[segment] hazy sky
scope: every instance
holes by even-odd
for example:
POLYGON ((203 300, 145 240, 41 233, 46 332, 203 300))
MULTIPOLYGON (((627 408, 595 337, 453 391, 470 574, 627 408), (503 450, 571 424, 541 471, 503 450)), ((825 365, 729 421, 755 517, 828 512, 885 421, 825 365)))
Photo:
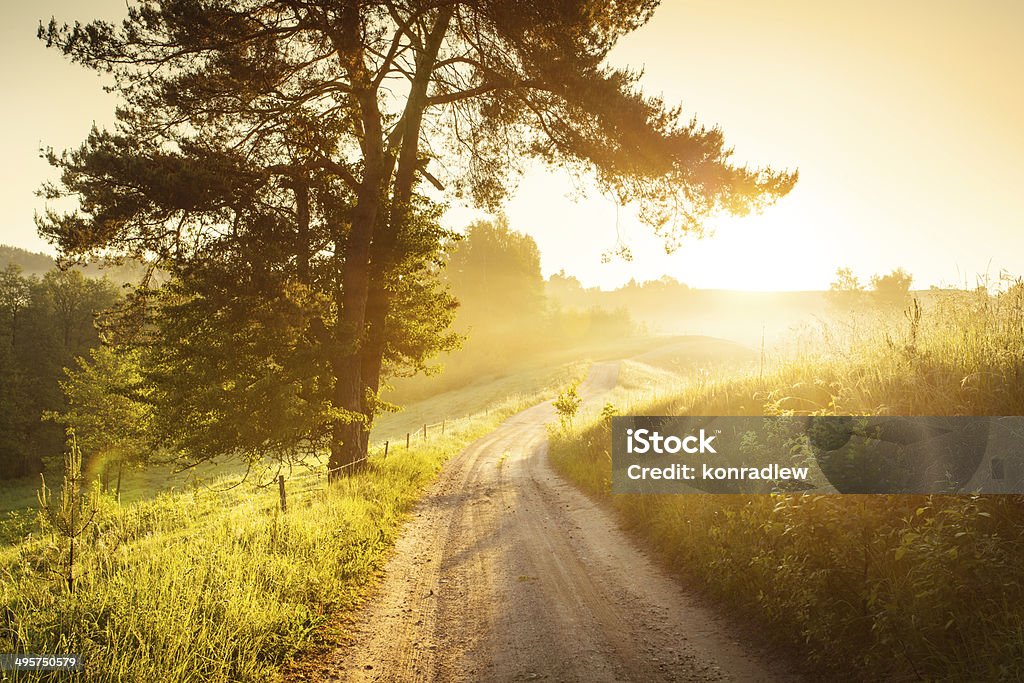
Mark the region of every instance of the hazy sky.
MULTIPOLYGON (((615 63, 646 67, 645 88, 683 106, 703 123, 721 125, 739 161, 800 169, 801 181, 791 195, 761 216, 721 220, 714 236, 689 243, 669 257, 625 209, 619 212, 618 232, 635 254, 633 262, 601 263, 601 253, 616 244, 616 208, 600 195, 574 202, 570 180, 543 168, 530 169, 506 210, 513 226, 534 236, 542 249, 545 275, 563 268, 588 284, 612 287, 633 277, 642 280, 668 274, 694 286, 769 289, 826 288, 837 266, 848 265, 864 278, 902 265, 915 275, 915 286, 974 281, 977 274, 1024 273, 1024 40, 1024 3, 1017 0, 773 0, 667 0, 647 27, 627 39, 612 57, 615 63)), ((36 235, 31 216, 43 205, 33 193, 50 171, 37 155, 40 144, 67 147, 81 142, 94 120, 103 125, 112 121, 113 99, 101 91, 102 80, 45 49, 33 36, 38 20, 55 13, 60 19, 116 18, 124 13, 124 0, 41 0, 33 3, 8 3, 0 13, 0 46, 6 102, 0 134, 2 166, 0 241, 35 250, 50 250, 36 235)), ((447 219, 461 227, 474 213, 456 206, 447 219)))

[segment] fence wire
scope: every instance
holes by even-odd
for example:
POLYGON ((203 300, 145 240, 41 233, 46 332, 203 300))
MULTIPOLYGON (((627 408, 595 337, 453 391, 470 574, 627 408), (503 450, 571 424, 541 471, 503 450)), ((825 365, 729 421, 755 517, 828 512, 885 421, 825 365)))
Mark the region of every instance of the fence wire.
MULTIPOLYGON (((284 482, 290 487, 285 489, 285 498, 302 498, 306 494, 323 491, 323 480, 328 480, 335 474, 369 461, 373 457, 369 454, 353 462, 326 469, 310 469, 309 473, 286 477, 284 482)), ((489 407, 482 411, 452 419, 445 418, 434 423, 425 423, 414 431, 408 431, 405 436, 405 448, 411 448, 413 443, 427 443, 430 439, 430 433, 440 427, 442 436, 453 426, 470 422, 478 418, 489 415, 491 411, 489 407)), ((373 456, 380 455, 385 458, 394 453, 396 449, 402 447, 401 440, 386 439, 382 443, 378 441, 370 446, 376 451, 373 456)))

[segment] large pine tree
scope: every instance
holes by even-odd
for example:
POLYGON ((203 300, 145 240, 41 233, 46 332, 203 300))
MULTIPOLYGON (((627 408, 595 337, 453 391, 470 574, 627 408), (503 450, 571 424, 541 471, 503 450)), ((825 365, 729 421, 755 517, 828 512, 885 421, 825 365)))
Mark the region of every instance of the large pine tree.
MULTIPOLYGON (((468 196, 484 207, 496 207, 509 187, 508 174, 532 157, 586 174, 621 201, 638 203, 643 219, 669 241, 700 228, 704 218, 718 210, 741 214, 787 193, 796 174, 734 166, 720 130, 700 127, 676 109, 638 90, 638 74, 606 66, 606 56, 620 38, 648 21, 657 3, 644 0, 151 0, 133 5, 124 23, 41 27, 40 37, 84 66, 111 73, 121 102, 116 131, 95 131, 79 149, 50 157, 63 172, 50 197, 77 197, 80 208, 67 214, 50 213, 40 221, 40 231, 68 255, 105 251, 155 258, 181 282, 177 306, 199 300, 211 339, 237 334, 225 328, 249 301, 258 327, 287 314, 265 309, 302 302, 290 351, 306 353, 294 390, 326 431, 332 470, 363 460, 382 380, 392 370, 420 367, 427 356, 450 342, 442 330, 451 309, 431 278, 440 238, 435 209, 416 191, 423 180, 446 192, 468 196), (224 277, 239 279, 225 290, 224 277)), ((191 428, 210 432, 244 401, 214 406, 211 384, 192 395, 185 389, 169 393, 197 417, 191 428)), ((240 343, 238 350, 276 371, 283 352, 240 343)), ((237 386, 214 363, 191 379, 237 386)), ((164 356, 166 363, 192 363, 183 347, 164 356)))

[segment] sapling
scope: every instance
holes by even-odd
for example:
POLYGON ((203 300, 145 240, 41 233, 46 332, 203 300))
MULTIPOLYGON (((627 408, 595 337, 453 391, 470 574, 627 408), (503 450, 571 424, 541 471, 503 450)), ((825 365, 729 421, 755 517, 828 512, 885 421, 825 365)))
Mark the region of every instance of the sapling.
POLYGON ((565 391, 559 393, 553 404, 559 417, 563 429, 568 429, 571 425, 582 403, 582 399, 579 395, 577 389, 577 385, 570 385, 565 391))
POLYGON ((61 541, 67 545, 65 570, 60 574, 70 593, 74 592, 76 549, 76 543, 88 529, 94 525, 98 511, 98 502, 95 495, 86 495, 83 491, 82 456, 72 431, 70 450, 65 454, 63 483, 56 501, 45 481, 45 476, 41 475, 42 485, 37 495, 40 507, 40 520, 42 528, 52 530, 61 541))

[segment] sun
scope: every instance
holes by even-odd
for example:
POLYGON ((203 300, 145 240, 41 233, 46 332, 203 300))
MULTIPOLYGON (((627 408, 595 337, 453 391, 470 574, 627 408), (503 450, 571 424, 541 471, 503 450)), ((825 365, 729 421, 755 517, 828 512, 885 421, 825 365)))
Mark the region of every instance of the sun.
POLYGON ((678 252, 680 256, 673 276, 693 287, 753 291, 797 291, 826 289, 837 266, 828 234, 818 229, 814 208, 788 198, 777 206, 769 208, 762 213, 739 217, 726 216, 713 219, 708 234, 700 239, 685 240, 678 252))

